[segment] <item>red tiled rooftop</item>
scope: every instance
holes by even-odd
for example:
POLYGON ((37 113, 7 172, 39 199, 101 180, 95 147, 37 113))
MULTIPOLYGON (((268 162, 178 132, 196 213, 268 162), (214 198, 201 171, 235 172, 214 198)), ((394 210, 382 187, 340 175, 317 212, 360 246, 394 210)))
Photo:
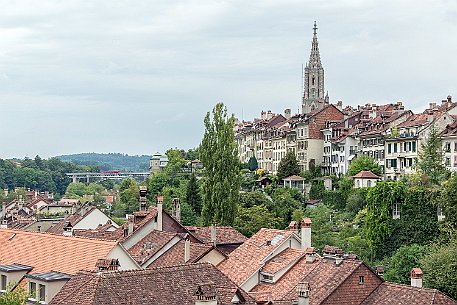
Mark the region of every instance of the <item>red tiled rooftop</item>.
POLYGON ((0 264, 9 264, 18 263, 35 267, 32 273, 45 272, 53 270, 70 274, 74 274, 83 269, 90 270, 94 269, 97 259, 106 257, 116 244, 116 242, 50 234, 46 233, 29 232, 17 230, 0 229, 0 243, 1 247, 0 256, 0 264))
MULTIPOLYGON (((232 227, 228 226, 215 226, 216 234, 216 244, 221 244, 242 243, 248 239, 246 237, 238 231, 232 227)), ((211 236, 211 226, 209 227, 185 227, 204 243, 212 243, 211 236)))
POLYGON ((378 179, 381 178, 370 171, 367 171, 363 170, 353 176, 353 178, 366 179, 378 179))

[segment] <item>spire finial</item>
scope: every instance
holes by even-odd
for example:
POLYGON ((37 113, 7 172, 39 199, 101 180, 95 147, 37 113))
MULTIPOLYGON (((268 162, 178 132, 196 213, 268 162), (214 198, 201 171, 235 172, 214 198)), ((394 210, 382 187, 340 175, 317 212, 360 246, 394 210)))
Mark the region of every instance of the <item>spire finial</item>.
POLYGON ((318 30, 317 26, 316 21, 314 21, 314 25, 313 29, 314 31, 314 35, 317 35, 317 28, 318 30))

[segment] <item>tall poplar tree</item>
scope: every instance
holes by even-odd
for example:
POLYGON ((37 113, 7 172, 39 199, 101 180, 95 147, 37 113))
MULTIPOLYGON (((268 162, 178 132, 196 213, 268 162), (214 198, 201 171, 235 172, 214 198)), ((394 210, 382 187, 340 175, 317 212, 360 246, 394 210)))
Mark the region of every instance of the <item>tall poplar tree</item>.
POLYGON ((237 144, 235 140, 233 128, 235 117, 227 115, 227 110, 222 103, 218 103, 214 108, 212 112, 212 121, 209 111, 204 119, 205 131, 204 136, 199 149, 199 156, 204 168, 202 184, 202 195, 203 203, 202 214, 205 225, 215 224, 222 225, 232 225, 235 217, 239 197, 240 181, 240 169, 237 144))

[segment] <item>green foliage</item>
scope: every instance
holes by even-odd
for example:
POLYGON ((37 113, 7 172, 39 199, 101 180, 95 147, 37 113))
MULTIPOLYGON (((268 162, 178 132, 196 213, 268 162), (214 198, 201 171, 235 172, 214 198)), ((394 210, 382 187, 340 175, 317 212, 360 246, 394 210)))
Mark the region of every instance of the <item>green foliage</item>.
POLYGON ((297 160, 295 155, 293 152, 289 151, 284 158, 282 158, 280 162, 279 162, 277 174, 279 180, 283 179, 292 175, 299 175, 300 171, 300 167, 297 160))
POLYGON ((381 168, 374 159, 370 157, 365 155, 361 155, 356 158, 351 162, 349 167, 348 174, 349 176, 353 176, 363 170, 370 171, 379 176, 380 176, 382 172, 381 168))
POLYGON ((232 225, 234 221, 238 203, 240 185, 239 164, 237 144, 235 140, 233 131, 234 119, 233 115, 228 118, 227 110, 222 103, 218 103, 214 108, 212 112, 212 122, 209 111, 204 119, 205 131, 204 136, 199 149, 200 158, 204 168, 202 183, 202 194, 203 202, 202 215, 205 225, 209 225, 213 223, 220 225, 232 225))
MULTIPOLYGON (((132 178, 127 178, 122 181, 119 187, 119 194, 120 204, 122 208, 121 210, 126 214, 130 214, 134 211, 138 210, 139 204, 139 186, 136 181, 132 178)), ((116 216, 121 216, 120 214, 116 216)))
POLYGON ((444 214, 445 218, 443 226, 443 231, 447 233, 451 236, 456 235, 457 231, 457 174, 454 174, 450 179, 442 184, 441 192, 438 193, 434 201, 435 205, 443 209, 444 214))
POLYGON ((202 205, 199 186, 197 182, 197 180, 194 174, 192 174, 187 184, 186 193, 186 200, 185 200, 191 207, 196 215, 201 215, 201 211, 202 205))
POLYGON ((272 196, 273 202, 270 202, 270 209, 277 217, 281 217, 283 219, 282 228, 286 228, 289 224, 292 219, 292 214, 294 210, 298 209, 303 208, 304 199, 302 195, 298 190, 289 188, 277 188, 272 196))
POLYGON ((57 156, 56 158, 63 161, 70 162, 80 165, 86 165, 99 167, 102 170, 111 170, 115 169, 127 172, 140 172, 149 170, 149 161, 151 156, 147 155, 143 155, 139 156, 137 155, 131 156, 127 154, 115 153, 109 153, 105 154, 97 153, 79 153, 81 154, 76 154, 57 156))
POLYGON ((365 224, 365 233, 369 243, 370 249, 373 255, 377 254, 378 249, 383 246, 384 242, 392 235, 392 207, 394 203, 400 203, 403 201, 405 189, 405 185, 400 182, 379 182, 376 186, 371 188, 368 192, 367 197, 367 212, 365 224))
POLYGON ((168 162, 164 169, 165 173, 166 173, 171 176, 177 175, 177 174, 182 172, 183 166, 184 168, 186 164, 186 160, 184 158, 184 152, 178 149, 169 149, 166 153, 166 154, 168 158, 168 162))
POLYGON ((416 244, 412 244, 410 245, 405 245, 399 248, 388 261, 385 268, 384 278, 388 281, 394 282, 402 284, 410 284, 410 272, 412 268, 419 266, 419 262, 423 255, 425 251, 424 247, 416 244))
POLYGON ((250 191, 254 188, 256 181, 257 177, 258 177, 256 173, 254 172, 252 172, 247 169, 242 169, 241 172, 241 186, 242 190, 249 191, 250 191))
POLYGON ((19 285, 13 290, 10 289, 15 286, 13 285, 9 285, 11 286, 7 287, 7 291, 1 294, 0 295, 0 305, 23 305, 27 304, 27 301, 29 296, 26 290, 23 286, 19 285))
POLYGON ((56 158, 51 158, 48 160, 44 160, 37 156, 33 159, 26 158, 17 162, 13 162, 8 160, 4 160, 0 159, 0 187, 3 188, 13 189, 16 187, 23 187, 41 191, 55 192, 60 195, 65 193, 67 187, 71 180, 71 179, 65 175, 70 172, 80 172, 94 169, 62 161, 56 158))
POLYGON ((447 244, 441 245, 436 245, 430 249, 429 254, 424 256, 420 261, 420 265, 424 273, 424 284, 426 287, 438 289, 453 298, 457 300, 457 241, 455 238, 447 244))
POLYGON ((312 199, 323 199, 325 190, 324 182, 321 180, 316 180, 318 181, 313 181, 312 184, 309 194, 309 198, 312 199))
POLYGON ((240 205, 246 208, 249 208, 253 206, 258 206, 263 205, 268 207, 272 207, 272 202, 266 196, 263 192, 258 191, 254 191, 252 192, 244 192, 240 194, 240 205))
POLYGON ((353 190, 350 194, 346 202, 346 211, 352 214, 353 215, 355 215, 366 206, 366 198, 368 190, 367 188, 359 188, 357 189, 353 189, 353 190))
POLYGON ((329 190, 324 190, 322 200, 323 198, 323 203, 337 210, 343 210, 345 206, 345 204, 343 196, 340 190, 333 190, 335 191, 329 190))
POLYGON ((256 233, 262 228, 281 228, 283 221, 280 217, 276 217, 273 213, 271 213, 265 205, 256 205, 246 208, 242 206, 238 206, 238 212, 234 224, 235 229, 236 229, 246 236, 249 237, 256 233))
POLYGON ((170 179, 166 173, 155 173, 148 179, 146 183, 148 191, 148 199, 152 202, 156 202, 156 199, 158 195, 162 194, 162 191, 165 186, 169 185, 170 179))
POLYGON ((429 177, 432 184, 438 185, 449 177, 449 172, 443 163, 443 153, 441 147, 441 141, 438 130, 432 125, 429 133, 426 142, 421 144, 421 149, 418 154, 419 157, 416 166, 419 172, 429 177))
POLYGON ((258 169, 258 164, 257 160, 254 156, 250 158, 248 162, 248 168, 250 171, 254 171, 258 169))
POLYGON ((353 189, 354 181, 346 176, 339 180, 338 185, 340 191, 342 195, 344 200, 346 201, 351 193, 353 192, 353 189))
POLYGON ((185 202, 184 202, 182 203, 181 204, 181 224, 187 226, 195 226, 197 223, 197 216, 191 205, 185 202))

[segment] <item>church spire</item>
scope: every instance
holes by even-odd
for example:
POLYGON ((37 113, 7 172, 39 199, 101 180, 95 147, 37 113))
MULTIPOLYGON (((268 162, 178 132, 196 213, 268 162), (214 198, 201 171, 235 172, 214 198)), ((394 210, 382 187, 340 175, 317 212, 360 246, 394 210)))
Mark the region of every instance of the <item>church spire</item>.
POLYGON ((319 51, 317 33, 317 26, 316 21, 314 21, 313 34, 312 46, 310 56, 309 62, 309 66, 317 68, 319 68, 319 66, 321 66, 320 54, 319 51))
POLYGON ((304 87, 302 109, 303 113, 307 113, 314 110, 323 107, 326 101, 328 104, 328 97, 325 97, 324 84, 324 70, 322 66, 320 57, 317 34, 317 24, 314 20, 313 34, 311 50, 309 60, 306 64, 304 70, 304 87))

